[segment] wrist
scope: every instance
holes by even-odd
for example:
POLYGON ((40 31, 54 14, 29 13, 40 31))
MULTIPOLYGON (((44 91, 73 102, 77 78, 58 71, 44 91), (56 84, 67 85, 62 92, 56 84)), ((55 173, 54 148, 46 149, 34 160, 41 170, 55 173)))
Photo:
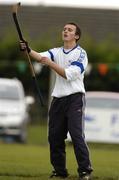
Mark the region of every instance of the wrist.
POLYGON ((31 52, 31 48, 27 46, 27 49, 26 47, 28 54, 31 52))
POLYGON ((54 62, 51 60, 49 60, 47 65, 52 68, 54 66, 54 62))

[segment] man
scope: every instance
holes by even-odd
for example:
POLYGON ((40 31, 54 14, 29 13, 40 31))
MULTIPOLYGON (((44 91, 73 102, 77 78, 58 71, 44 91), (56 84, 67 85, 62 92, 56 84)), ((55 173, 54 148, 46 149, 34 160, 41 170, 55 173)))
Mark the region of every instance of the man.
POLYGON ((51 178, 56 177, 66 178, 68 176, 68 172, 66 168, 65 140, 67 136, 67 132, 69 131, 71 137, 78 166, 79 179, 84 180, 91 179, 91 171, 92 173, 91 163, 89 157, 89 151, 87 145, 85 141, 84 132, 84 120, 85 94, 85 90, 83 81, 84 77, 84 73, 88 62, 86 51, 77 44, 78 39, 79 40, 81 35, 81 31, 77 24, 73 23, 67 23, 64 27, 62 34, 62 39, 64 43, 62 47, 51 49, 45 52, 39 53, 29 48, 29 47, 26 41, 20 43, 21 49, 23 51, 27 49, 29 53, 29 55, 40 63, 46 65, 50 68, 56 72, 56 80, 52 94, 53 98, 49 112, 49 132, 48 136, 50 147, 50 155, 51 163, 54 168, 51 178))

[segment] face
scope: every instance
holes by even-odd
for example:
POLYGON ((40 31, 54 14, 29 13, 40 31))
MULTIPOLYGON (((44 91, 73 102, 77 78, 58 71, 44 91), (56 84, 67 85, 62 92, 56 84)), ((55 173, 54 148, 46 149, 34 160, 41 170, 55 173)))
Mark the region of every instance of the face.
POLYGON ((64 42, 69 42, 76 41, 76 40, 78 37, 79 36, 75 34, 76 32, 76 27, 75 26, 70 24, 66 24, 64 27, 63 31, 62 32, 62 38, 64 42))

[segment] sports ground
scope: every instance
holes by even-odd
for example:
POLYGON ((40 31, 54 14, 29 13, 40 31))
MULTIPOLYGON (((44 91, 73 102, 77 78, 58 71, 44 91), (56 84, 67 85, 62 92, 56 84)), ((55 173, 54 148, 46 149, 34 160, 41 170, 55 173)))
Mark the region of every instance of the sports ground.
MULTIPOLYGON (((46 134, 47 134, 46 130, 44 130, 39 126, 30 126, 29 129, 28 143, 27 144, 5 143, 2 141, 0 143, 0 180, 27 180, 25 179, 34 180, 45 180, 49 179, 49 176, 52 170, 49 160, 49 147, 48 147, 46 134), (40 127, 41 129, 43 131, 40 131, 40 127)), ((119 145, 117 144, 96 144, 89 143, 90 152, 94 170, 93 177, 94 180, 119 180, 119 145)), ((77 170, 76 172, 77 167, 74 155, 72 144, 67 143, 67 149, 66 147, 67 157, 67 167, 69 171, 70 176, 66 179, 69 180, 77 180, 78 176, 77 175, 77 170)), ((59 180, 59 178, 52 178, 55 180, 59 180)))

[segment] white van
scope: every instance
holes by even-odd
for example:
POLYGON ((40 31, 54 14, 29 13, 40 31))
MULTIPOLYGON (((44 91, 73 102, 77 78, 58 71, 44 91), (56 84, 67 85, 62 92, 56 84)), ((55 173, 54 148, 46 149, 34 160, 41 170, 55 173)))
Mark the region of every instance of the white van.
POLYGON ((86 140, 91 142, 95 142, 114 143, 119 143, 119 93, 117 92, 95 92, 91 91, 93 92, 87 92, 86 95, 87 104, 86 102, 85 122, 85 130, 86 140))
MULTIPOLYGON (((119 93, 117 92, 105 92, 101 91, 99 92, 95 91, 91 91, 86 93, 86 102, 85 117, 84 115, 85 121, 85 133, 86 141, 90 142, 113 143, 119 143, 119 93)), ((68 135, 68 140, 71 141, 71 138, 69 134, 68 135)))
POLYGON ((29 119, 28 108, 28 104, 33 102, 26 101, 28 100, 25 96, 23 86, 21 82, 17 79, 14 79, 0 78, 0 136, 3 137, 12 137, 17 141, 22 143, 26 142, 27 135, 27 131, 26 130, 29 119))

